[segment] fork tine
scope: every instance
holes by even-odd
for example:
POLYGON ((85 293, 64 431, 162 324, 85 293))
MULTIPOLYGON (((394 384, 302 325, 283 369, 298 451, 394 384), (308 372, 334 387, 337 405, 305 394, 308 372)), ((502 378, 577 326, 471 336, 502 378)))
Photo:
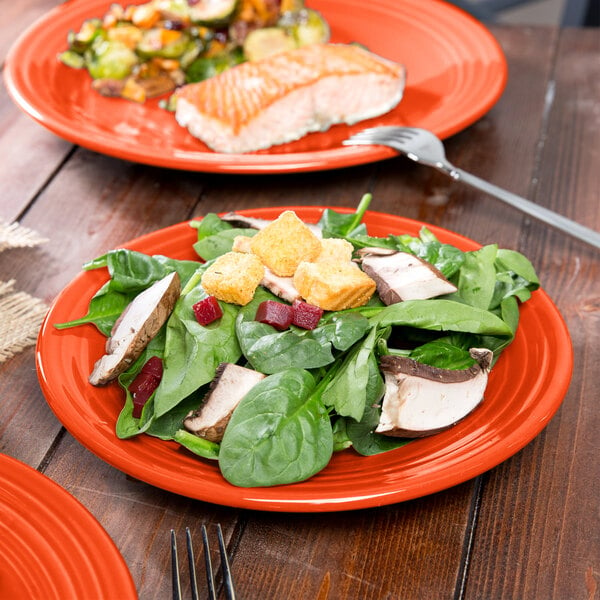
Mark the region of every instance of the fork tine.
POLYGON ((196 573, 194 553, 190 530, 189 527, 186 527, 186 539, 188 558, 188 562, 190 578, 192 597, 193 600, 198 600, 198 589, 196 573))
POLYGON ((201 530, 204 551, 205 567, 209 596, 209 600, 216 600, 216 593, 213 572, 212 567, 212 563, 210 555, 210 548, 207 533, 206 527, 203 523, 201 530))
POLYGON ((171 558, 172 580, 172 594, 173 600, 181 600, 181 588, 176 541, 175 532, 172 528, 171 530, 171 558))
POLYGON ((224 586, 227 600, 235 600, 235 592, 228 558, 224 542, 220 522, 217 526, 218 541, 221 559, 221 563, 224 580, 224 586))

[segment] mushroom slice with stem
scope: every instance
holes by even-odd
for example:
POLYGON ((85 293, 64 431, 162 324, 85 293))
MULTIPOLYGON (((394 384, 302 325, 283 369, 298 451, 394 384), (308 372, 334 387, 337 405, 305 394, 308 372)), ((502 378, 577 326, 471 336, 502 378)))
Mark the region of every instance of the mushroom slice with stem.
POLYGON ((483 399, 492 362, 493 354, 491 350, 484 348, 472 348, 469 353, 477 363, 468 369, 460 370, 441 369, 420 363, 406 357, 387 355, 381 357, 380 364, 385 380, 385 389, 380 420, 375 432, 389 436, 402 437, 423 437, 437 433, 454 425, 474 410, 483 399))
POLYGON ((454 292, 458 289, 434 266, 421 258, 406 252, 375 248, 364 248, 359 251, 362 270, 376 282, 378 295, 387 306, 404 300, 427 299, 454 292))
POLYGON ((152 338, 156 335, 171 313, 180 294, 180 279, 177 272, 173 272, 155 283, 135 297, 125 309, 114 325, 105 346, 106 352, 95 364, 89 379, 90 383, 97 386, 110 382, 127 369, 141 354, 152 338))
POLYGON ((201 406, 197 409, 188 413, 183 422, 185 429, 198 436, 217 443, 221 441, 226 427, 234 410, 250 389, 266 376, 262 373, 231 363, 221 363, 217 369, 213 380, 201 406))

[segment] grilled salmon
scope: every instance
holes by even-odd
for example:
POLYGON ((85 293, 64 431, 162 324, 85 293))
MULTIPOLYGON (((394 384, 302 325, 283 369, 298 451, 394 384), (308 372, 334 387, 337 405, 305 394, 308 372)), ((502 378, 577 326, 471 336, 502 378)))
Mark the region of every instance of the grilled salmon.
POLYGON ((267 57, 255 62, 245 62, 205 81, 184 86, 176 92, 176 121, 215 151, 225 153, 245 153, 296 140, 311 132, 327 130, 331 125, 342 123, 351 124, 386 113, 397 105, 402 97, 405 80, 405 70, 403 66, 380 57, 354 45, 330 44, 314 44, 267 57))

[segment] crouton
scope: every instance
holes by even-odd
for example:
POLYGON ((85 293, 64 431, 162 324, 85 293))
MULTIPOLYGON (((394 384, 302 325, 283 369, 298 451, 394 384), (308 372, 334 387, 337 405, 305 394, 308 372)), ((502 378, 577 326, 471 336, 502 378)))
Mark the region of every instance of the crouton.
POLYGON ((207 268, 201 279, 201 284, 207 294, 215 296, 219 300, 238 305, 247 305, 252 299, 256 289, 264 275, 264 267, 256 255, 237 252, 229 252, 216 259, 214 263, 207 268))
POLYGON ((352 244, 346 240, 334 238, 326 238, 321 241, 322 247, 320 254, 317 257, 314 262, 333 262, 340 263, 352 261, 353 248, 352 244))
POLYGON ((285 211, 278 218, 256 234, 251 240, 250 247, 253 253, 257 255, 265 265, 278 276, 289 277, 293 276, 298 265, 303 261, 314 261, 321 251, 321 241, 297 216, 293 211, 285 211))
POLYGON ((251 252, 250 244, 251 240, 251 236, 239 235, 240 236, 235 236, 233 242, 232 247, 232 251, 236 252, 247 253, 251 252))
POLYGON ((333 311, 357 307, 366 304, 373 294, 376 288, 375 282, 361 270, 355 263, 349 262, 338 263, 326 262, 315 263, 303 262, 297 268, 293 281, 297 290, 306 301, 323 309, 333 311))

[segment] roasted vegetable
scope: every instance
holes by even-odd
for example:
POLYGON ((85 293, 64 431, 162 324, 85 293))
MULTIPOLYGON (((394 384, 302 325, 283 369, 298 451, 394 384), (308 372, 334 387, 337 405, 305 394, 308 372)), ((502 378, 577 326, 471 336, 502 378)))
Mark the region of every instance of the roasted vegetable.
MULTIPOLYGON (((87 70, 94 80, 93 89, 104 95, 120 97, 138 102, 169 93, 182 84, 197 82, 214 76, 246 60, 255 60, 272 53, 294 48, 310 41, 324 41, 328 36, 328 27, 319 14, 305 9, 302 0, 285 1, 261 0, 151 0, 147 3, 125 7, 113 2, 102 18, 92 18, 83 22, 79 31, 71 31, 67 36, 68 48, 57 56, 67 67, 87 70), (167 62, 157 63, 158 58, 167 62)), ((174 107, 167 101, 169 110, 174 107)))

